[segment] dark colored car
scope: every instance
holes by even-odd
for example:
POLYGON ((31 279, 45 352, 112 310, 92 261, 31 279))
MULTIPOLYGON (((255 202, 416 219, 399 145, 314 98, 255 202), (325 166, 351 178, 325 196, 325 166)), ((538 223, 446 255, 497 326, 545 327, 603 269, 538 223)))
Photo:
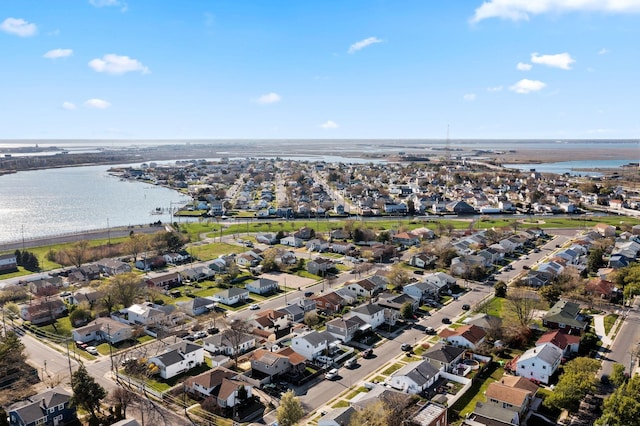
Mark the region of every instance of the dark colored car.
POLYGON ((463 310, 470 310, 471 308, 469 304, 463 304, 462 307, 463 310))
POLYGON ((432 335, 434 335, 438 332, 432 327, 429 326, 425 328, 425 334, 432 335))
POLYGON ((373 354, 373 350, 371 349, 365 349, 365 350, 361 352, 361 356, 366 359, 366 358, 370 358, 373 354))
POLYGON ((449 318, 445 317, 443 318, 442 319, 442 323, 447 324, 451 324, 451 320, 449 318))

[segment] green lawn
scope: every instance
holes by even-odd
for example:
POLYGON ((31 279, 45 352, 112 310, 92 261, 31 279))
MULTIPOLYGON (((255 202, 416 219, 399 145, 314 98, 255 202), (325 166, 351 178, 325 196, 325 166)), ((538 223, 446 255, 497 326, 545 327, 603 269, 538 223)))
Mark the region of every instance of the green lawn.
POLYGON ((403 367, 406 364, 397 363, 392 365, 382 372, 382 374, 388 376, 392 374, 396 371, 403 367))
POLYGON ((604 317, 604 322, 605 334, 609 334, 615 322, 618 318, 618 314, 609 314, 604 317))
POLYGON ((483 376, 490 375, 483 381, 475 380, 471 387, 467 391, 451 408, 451 419, 453 422, 455 418, 463 419, 467 414, 472 412, 477 402, 487 401, 484 393, 491 382, 498 381, 504 374, 504 369, 496 363, 492 363, 483 374, 483 376))
POLYGON ((213 243, 195 246, 194 245, 191 249, 193 256, 200 260, 206 261, 215 259, 222 255, 227 255, 233 253, 240 253, 246 251, 245 247, 227 243, 221 243, 213 243))
POLYGON ((502 298, 494 297, 487 302, 483 308, 483 311, 492 316, 502 317, 504 305, 506 299, 502 298))

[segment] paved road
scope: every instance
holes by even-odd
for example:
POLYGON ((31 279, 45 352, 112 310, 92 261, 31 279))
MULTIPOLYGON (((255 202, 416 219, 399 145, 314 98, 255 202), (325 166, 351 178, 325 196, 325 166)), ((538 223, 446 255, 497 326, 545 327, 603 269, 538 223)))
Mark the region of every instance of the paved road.
POLYGON ((627 373, 631 371, 636 371, 638 365, 640 354, 640 315, 637 301, 633 307, 618 311, 619 314, 627 316, 626 317, 608 351, 606 349, 602 354, 602 366, 598 376, 607 375, 611 375, 614 363, 619 363, 625 366, 627 373))

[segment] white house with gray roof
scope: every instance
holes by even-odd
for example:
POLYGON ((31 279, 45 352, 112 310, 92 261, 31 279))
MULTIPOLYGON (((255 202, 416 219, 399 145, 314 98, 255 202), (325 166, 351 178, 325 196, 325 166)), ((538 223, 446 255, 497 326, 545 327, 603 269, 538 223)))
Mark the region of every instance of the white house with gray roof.
POLYGON ((204 347, 187 341, 182 341, 169 346, 166 348, 165 352, 156 356, 149 358, 149 365, 154 364, 159 370, 159 375, 164 379, 169 379, 200 365, 204 362, 204 347))
POLYGON ((377 304, 371 303, 366 304, 362 305, 355 308, 350 311, 350 316, 354 316, 359 318, 368 324, 374 329, 385 323, 385 317, 384 313, 385 309, 377 304))
POLYGON ((525 378, 537 380, 545 384, 549 384, 550 377, 555 373, 561 362, 562 356, 562 350, 550 343, 531 348, 522 354, 516 361, 516 369, 515 374, 525 378))
POLYGON ((291 346, 294 351, 303 356, 308 360, 313 360, 322 355, 330 351, 332 347, 337 346, 339 340, 333 335, 326 331, 320 332, 313 331, 293 338, 291 346))
POLYGON ((411 362, 393 373, 387 382, 394 388, 408 393, 415 394, 419 393, 434 385, 440 374, 440 370, 435 367, 427 360, 411 362))

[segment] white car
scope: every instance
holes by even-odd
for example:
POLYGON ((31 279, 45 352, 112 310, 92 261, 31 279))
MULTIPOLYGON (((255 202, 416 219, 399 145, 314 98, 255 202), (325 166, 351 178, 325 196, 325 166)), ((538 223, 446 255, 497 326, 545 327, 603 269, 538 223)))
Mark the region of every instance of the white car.
POLYGON ((250 305, 249 309, 252 310, 256 310, 260 309, 259 305, 255 304, 251 304, 253 305, 250 305))
POLYGON ((325 378, 329 380, 332 380, 338 377, 338 369, 334 368, 330 370, 325 374, 325 378))
POLYGON ((95 356, 99 355, 99 353, 96 347, 92 346, 87 346, 85 350, 90 354, 95 355, 95 356))

